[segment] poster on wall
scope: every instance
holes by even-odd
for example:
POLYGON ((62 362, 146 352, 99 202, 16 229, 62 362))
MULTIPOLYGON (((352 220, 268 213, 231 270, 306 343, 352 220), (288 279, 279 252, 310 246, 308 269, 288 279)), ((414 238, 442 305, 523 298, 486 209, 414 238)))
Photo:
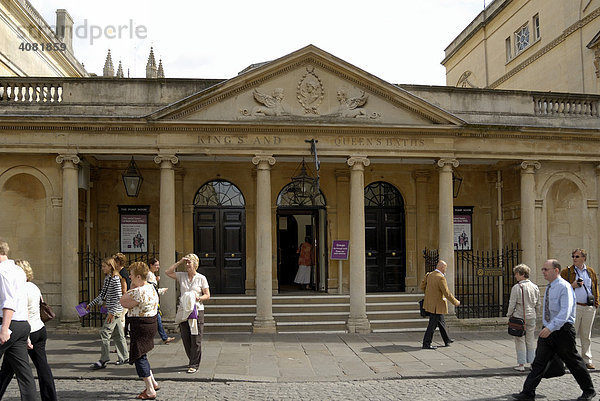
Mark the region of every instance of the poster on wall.
POLYGON ((460 207, 454 207, 454 250, 472 250, 472 223, 473 207, 462 206, 460 207))
POLYGON ((119 206, 120 232, 120 252, 125 253, 143 253, 147 252, 148 236, 148 222, 149 206, 119 206))

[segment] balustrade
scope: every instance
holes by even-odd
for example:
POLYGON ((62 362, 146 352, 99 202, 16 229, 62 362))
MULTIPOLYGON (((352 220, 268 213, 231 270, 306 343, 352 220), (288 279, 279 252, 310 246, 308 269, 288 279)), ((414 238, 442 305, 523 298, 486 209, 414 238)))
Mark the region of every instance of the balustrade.
POLYGON ((574 97, 547 96, 543 97, 534 96, 534 111, 536 115, 550 115, 581 116, 596 117, 600 116, 600 103, 597 99, 574 97))
POLYGON ((0 81, 0 103, 5 102, 34 103, 61 103, 63 100, 62 96, 63 90, 61 83, 46 83, 12 80, 8 82, 4 82, 0 81))

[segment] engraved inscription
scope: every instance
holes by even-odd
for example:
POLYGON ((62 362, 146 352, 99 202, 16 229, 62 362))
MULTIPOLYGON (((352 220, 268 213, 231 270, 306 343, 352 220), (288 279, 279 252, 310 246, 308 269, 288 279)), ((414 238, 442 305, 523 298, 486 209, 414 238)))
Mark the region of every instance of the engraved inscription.
POLYGON ((338 137, 334 139, 335 146, 361 146, 384 147, 420 147, 425 146, 425 140, 417 138, 402 138, 378 137, 374 138, 362 137, 338 137))

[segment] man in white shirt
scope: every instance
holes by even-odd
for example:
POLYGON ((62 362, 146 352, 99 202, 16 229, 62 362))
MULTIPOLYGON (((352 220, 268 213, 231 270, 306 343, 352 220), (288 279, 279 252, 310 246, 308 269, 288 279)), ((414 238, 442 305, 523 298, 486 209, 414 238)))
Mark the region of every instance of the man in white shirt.
MULTIPOLYGON (((25 290, 26 276, 23 270, 14 264, 13 260, 8 259, 9 246, 6 241, 0 239, 0 317, 1 321, 0 334, 0 357, 4 356, 6 362, 10 364, 17 377, 22 400, 36 400, 36 388, 27 353, 27 341, 30 331, 30 326, 28 322, 27 298, 25 290)), ((4 394, 0 394, 1 399, 4 394)))

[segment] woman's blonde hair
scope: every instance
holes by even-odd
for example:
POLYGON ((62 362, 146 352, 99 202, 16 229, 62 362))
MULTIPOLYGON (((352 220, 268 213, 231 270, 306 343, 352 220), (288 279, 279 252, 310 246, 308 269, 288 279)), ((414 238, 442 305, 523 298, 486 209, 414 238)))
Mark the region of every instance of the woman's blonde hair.
POLYGON ((146 279, 147 275, 148 275, 149 269, 148 265, 144 262, 133 262, 129 267, 130 276, 140 276, 144 279, 146 279))
POLYGON ((185 255, 185 258, 191 259, 190 260, 196 269, 198 268, 199 264, 199 258, 196 254, 192 253, 185 255))
POLYGON ((126 256, 122 253, 117 253, 112 256, 118 266, 122 268, 125 267, 126 267, 126 263, 127 261, 126 256))
POLYGON ((29 262, 26 260, 17 259, 16 261, 15 259, 15 264, 18 266, 25 272, 26 276, 28 282, 33 280, 34 276, 32 269, 29 262))
POLYGON ((102 264, 104 265, 104 264, 108 265, 111 269, 111 275, 113 275, 118 272, 118 271, 115 259, 112 257, 107 257, 102 260, 102 264))

